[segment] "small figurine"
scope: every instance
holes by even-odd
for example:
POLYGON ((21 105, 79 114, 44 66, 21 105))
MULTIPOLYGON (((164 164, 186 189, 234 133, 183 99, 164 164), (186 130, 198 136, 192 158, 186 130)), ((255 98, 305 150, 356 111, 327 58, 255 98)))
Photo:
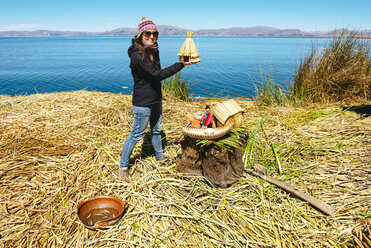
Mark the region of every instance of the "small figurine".
POLYGON ((201 122, 201 127, 203 128, 207 128, 212 126, 214 121, 214 116, 210 111, 210 107, 207 105, 205 109, 206 109, 206 113, 205 113, 202 121, 201 122))

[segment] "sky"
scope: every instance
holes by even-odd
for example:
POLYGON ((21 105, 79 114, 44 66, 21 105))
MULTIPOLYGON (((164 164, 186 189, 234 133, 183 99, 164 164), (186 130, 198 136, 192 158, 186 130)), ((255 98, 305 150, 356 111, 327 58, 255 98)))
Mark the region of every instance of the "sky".
POLYGON ((165 24, 193 30, 239 27, 268 26, 283 29, 299 29, 303 31, 328 31, 338 28, 345 28, 361 30, 371 30, 371 0, 312 0, 308 1, 296 0, 266 0, 262 1, 238 0, 191 0, 179 1, 175 0, 153 1, 141 0, 137 1, 113 0, 8 0, 0 0, 0 31, 28 31, 39 30, 78 31, 101 32, 123 27, 137 28, 139 22, 143 16, 152 19, 157 25, 165 24))

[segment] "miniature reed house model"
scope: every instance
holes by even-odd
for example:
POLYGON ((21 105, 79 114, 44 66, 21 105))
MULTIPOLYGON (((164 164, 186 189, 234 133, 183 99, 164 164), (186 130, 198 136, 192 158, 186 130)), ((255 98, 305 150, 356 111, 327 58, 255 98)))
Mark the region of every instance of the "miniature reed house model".
POLYGON ((180 50, 178 54, 180 62, 188 62, 195 63, 200 62, 200 53, 198 53, 196 46, 192 38, 193 33, 192 31, 188 31, 187 33, 187 37, 180 50))

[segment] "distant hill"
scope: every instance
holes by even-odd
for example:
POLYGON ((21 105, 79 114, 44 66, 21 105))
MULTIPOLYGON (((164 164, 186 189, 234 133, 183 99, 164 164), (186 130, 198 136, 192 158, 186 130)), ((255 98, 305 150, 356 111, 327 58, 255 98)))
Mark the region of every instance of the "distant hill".
MULTIPOLYGON (((343 31, 346 33, 352 32, 346 29, 342 30, 334 30, 330 32, 304 32, 298 29, 282 29, 266 26, 255 26, 253 27, 238 27, 219 29, 208 29, 192 30, 195 35, 206 36, 268 36, 291 37, 296 37, 333 36, 334 32, 339 33, 343 31)), ((114 30, 102 32, 90 32, 68 31, 37 30, 35 31, 8 31, 0 32, 0 37, 6 37, 27 36, 31 37, 46 36, 133 36, 137 34, 137 28, 122 27, 114 30)), ((158 25, 158 28, 161 35, 170 36, 185 36, 188 29, 186 29, 179 27, 167 25, 158 25)), ((358 32, 360 36, 371 37, 371 30, 362 30, 358 32)))
MULTIPOLYGON (((340 33, 350 34, 354 31, 346 29, 345 29, 336 29, 328 33, 329 36, 333 36, 335 34, 342 34, 340 33)), ((363 30, 360 32, 360 36, 361 35, 365 37, 371 37, 371 30, 363 30)))

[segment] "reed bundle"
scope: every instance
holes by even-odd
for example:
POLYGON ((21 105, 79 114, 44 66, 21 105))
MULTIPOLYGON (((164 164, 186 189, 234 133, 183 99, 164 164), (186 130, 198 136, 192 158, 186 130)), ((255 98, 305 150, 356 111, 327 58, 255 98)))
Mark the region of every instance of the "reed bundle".
MULTIPOLYGON (((203 178, 181 178, 174 169, 174 164, 168 167, 159 167, 153 156, 140 157, 145 143, 137 145, 133 155, 137 159, 131 171, 131 183, 121 182, 115 175, 123 143, 130 131, 132 119, 131 97, 118 94, 80 91, 64 93, 40 94, 14 97, 0 96, 0 246, 7 247, 321 247, 342 247, 355 242, 365 245, 367 241, 364 236, 369 230, 365 224, 369 220, 371 206, 370 185, 370 155, 367 149, 371 142, 370 118, 363 118, 351 112, 343 112, 338 108, 314 108, 310 110, 286 108, 260 110, 246 106, 244 101, 238 102, 246 111, 244 128, 251 134, 245 151, 247 155, 246 166, 258 163, 267 166, 270 175, 290 183, 335 207, 337 211, 333 219, 317 211, 304 202, 267 183, 248 175, 243 176, 239 182, 226 189, 211 188, 203 178), (120 222, 106 231, 92 231, 87 229, 77 220, 76 207, 78 203, 97 195, 113 195, 130 203, 129 209, 120 222), (277 171, 277 161, 281 164, 282 174, 277 171)), ((204 103, 192 103, 164 101, 164 127, 167 143, 164 153, 174 160, 179 151, 180 128, 186 114, 203 108, 204 103)))

